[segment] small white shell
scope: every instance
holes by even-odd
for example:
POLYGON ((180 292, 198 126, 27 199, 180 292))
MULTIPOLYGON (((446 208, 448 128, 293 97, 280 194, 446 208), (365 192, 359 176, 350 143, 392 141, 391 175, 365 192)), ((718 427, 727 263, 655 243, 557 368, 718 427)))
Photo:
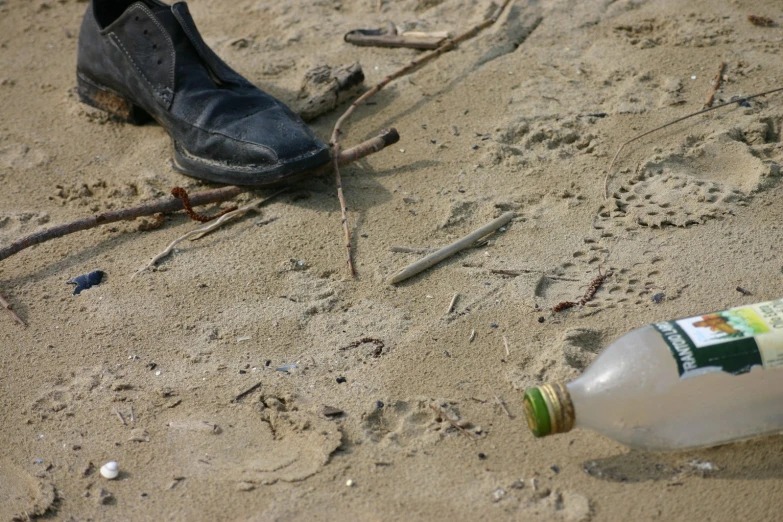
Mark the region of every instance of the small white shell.
POLYGON ((117 461, 110 461, 103 465, 100 469, 100 474, 104 477, 108 479, 115 479, 119 474, 119 467, 117 461))

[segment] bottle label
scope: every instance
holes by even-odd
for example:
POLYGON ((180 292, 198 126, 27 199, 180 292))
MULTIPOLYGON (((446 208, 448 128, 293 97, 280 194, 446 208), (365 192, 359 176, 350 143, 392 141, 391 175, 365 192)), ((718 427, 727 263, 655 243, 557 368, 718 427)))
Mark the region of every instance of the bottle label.
POLYGON ((677 363, 680 376, 684 378, 719 371, 737 375, 749 372, 754 365, 765 369, 779 367, 783 368, 783 299, 739 307, 710 314, 653 324, 654 328, 663 336, 677 363))

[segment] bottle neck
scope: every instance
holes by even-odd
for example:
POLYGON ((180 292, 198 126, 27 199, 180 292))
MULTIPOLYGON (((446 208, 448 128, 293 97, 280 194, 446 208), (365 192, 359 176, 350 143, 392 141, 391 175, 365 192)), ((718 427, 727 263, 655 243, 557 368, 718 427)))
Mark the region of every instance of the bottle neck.
POLYGON ((524 407, 528 425, 535 436, 540 437, 558 433, 564 433, 569 431, 574 427, 575 415, 573 404, 569 392, 564 383, 558 382, 530 388, 526 391, 524 397, 524 407))

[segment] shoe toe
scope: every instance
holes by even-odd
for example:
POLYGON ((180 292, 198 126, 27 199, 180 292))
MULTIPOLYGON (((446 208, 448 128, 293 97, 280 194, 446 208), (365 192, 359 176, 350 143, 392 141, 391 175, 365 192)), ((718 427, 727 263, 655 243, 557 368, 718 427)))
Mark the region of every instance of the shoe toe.
POLYGON ((275 104, 245 116, 223 121, 218 125, 213 121, 209 131, 199 133, 200 139, 189 147, 175 141, 175 158, 177 168, 184 173, 214 181, 245 185, 265 185, 312 170, 328 162, 330 157, 328 148, 304 123, 301 119, 284 106, 275 104))
POLYGON ((259 169, 281 167, 287 165, 295 166, 297 162, 317 154, 326 148, 325 144, 313 134, 303 122, 284 107, 274 106, 252 114, 244 118, 232 121, 219 131, 225 138, 226 155, 230 163, 247 166, 256 165, 259 169))

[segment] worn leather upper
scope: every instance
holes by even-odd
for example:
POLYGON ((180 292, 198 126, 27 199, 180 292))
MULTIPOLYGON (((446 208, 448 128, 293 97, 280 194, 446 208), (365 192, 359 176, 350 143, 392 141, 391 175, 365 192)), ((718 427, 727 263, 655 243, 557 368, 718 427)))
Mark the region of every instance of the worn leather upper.
POLYGON ((129 98, 169 130, 177 148, 189 159, 199 164, 249 173, 272 169, 310 157, 328 160, 327 148, 292 111, 273 97, 260 90, 224 63, 203 41, 184 2, 169 6, 155 0, 141 0, 130 5, 114 20, 102 27, 96 18, 96 3, 100 0, 93 0, 84 18, 80 34, 77 72, 91 81, 129 98))

